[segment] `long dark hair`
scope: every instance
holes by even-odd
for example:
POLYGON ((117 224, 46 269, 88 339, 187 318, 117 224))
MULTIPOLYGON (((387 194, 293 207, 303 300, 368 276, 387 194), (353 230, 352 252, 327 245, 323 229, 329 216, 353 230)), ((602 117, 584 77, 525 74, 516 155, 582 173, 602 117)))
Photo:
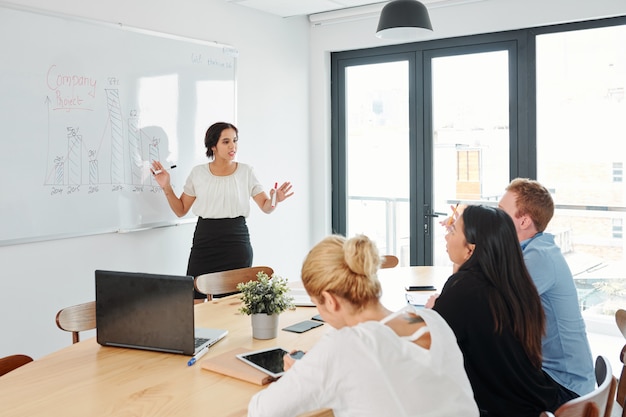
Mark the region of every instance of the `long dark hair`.
POLYGON ((238 134, 238 130, 233 124, 224 122, 217 122, 212 125, 208 128, 206 132, 204 141, 206 149, 206 155, 209 159, 213 157, 213 149, 217 144, 221 135, 222 131, 229 128, 235 130, 235 133, 238 134))
POLYGON ((542 361, 541 341, 545 328, 545 316, 539 295, 525 264, 513 221, 507 213, 500 209, 487 206, 477 205, 465 208, 462 214, 464 225, 464 232, 467 242, 475 245, 472 256, 460 266, 459 271, 480 268, 489 284, 488 295, 489 304, 495 324, 495 331, 501 333, 504 328, 510 328, 515 336, 522 344, 531 362, 540 369, 542 361))

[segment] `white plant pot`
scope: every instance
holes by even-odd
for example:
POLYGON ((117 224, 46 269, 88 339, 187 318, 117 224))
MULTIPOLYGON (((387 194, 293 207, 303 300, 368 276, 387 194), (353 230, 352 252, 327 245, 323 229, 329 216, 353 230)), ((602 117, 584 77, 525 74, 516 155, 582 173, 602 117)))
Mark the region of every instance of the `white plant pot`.
POLYGON ((278 327, 278 323, 279 315, 277 314, 270 315, 263 313, 258 314, 251 314, 252 334, 253 338, 258 339, 272 339, 277 337, 278 327))

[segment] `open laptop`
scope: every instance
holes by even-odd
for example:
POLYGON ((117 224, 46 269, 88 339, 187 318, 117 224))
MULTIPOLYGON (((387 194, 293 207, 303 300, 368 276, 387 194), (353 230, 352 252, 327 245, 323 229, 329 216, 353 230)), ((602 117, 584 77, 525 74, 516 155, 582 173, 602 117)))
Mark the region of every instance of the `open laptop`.
POLYGON ((214 344, 227 335, 227 330, 194 327, 194 279, 190 276, 181 276, 128 272, 95 270, 96 308, 96 324, 97 342, 102 345, 142 349, 189 355, 194 355, 202 349, 214 344))

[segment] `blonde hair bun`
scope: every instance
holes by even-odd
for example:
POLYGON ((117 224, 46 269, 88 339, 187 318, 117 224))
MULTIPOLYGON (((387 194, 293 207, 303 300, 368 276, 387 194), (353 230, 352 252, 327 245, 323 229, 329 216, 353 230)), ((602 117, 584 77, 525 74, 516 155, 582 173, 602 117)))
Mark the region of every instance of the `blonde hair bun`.
POLYGON ((344 259, 349 269, 356 274, 371 277, 376 274, 381 261, 377 247, 367 236, 360 234, 348 239, 344 243, 344 259))
POLYGON ((377 278, 377 271, 381 262, 376 245, 367 236, 358 235, 349 239, 339 235, 332 235, 325 238, 312 248, 303 263, 301 278, 304 286, 310 296, 320 298, 323 290, 342 297, 358 308, 377 300, 381 295, 380 283, 377 278))

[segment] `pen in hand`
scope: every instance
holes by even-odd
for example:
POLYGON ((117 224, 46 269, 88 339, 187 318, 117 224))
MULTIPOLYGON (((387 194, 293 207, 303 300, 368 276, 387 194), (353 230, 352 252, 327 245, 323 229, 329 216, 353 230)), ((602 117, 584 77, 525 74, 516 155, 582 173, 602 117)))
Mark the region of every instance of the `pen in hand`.
POLYGON ((459 203, 458 202, 455 206, 453 211, 452 214, 448 220, 447 226, 451 226, 454 221, 455 221, 455 217, 458 207, 459 203))
POLYGON ((208 352, 209 348, 209 346, 207 346, 201 350, 188 361, 187 365, 190 366, 194 365, 197 361, 198 360, 208 352))
MULTIPOLYGON (((157 169, 159 170, 153 171, 154 176, 155 175, 157 175, 163 172, 163 170, 161 169, 157 169)), ((173 165, 169 168, 172 169, 176 168, 176 165, 173 165)))
POLYGON ((275 182, 274 191, 273 195, 272 193, 271 203, 271 207, 274 208, 276 206, 277 190, 277 182, 275 182))

